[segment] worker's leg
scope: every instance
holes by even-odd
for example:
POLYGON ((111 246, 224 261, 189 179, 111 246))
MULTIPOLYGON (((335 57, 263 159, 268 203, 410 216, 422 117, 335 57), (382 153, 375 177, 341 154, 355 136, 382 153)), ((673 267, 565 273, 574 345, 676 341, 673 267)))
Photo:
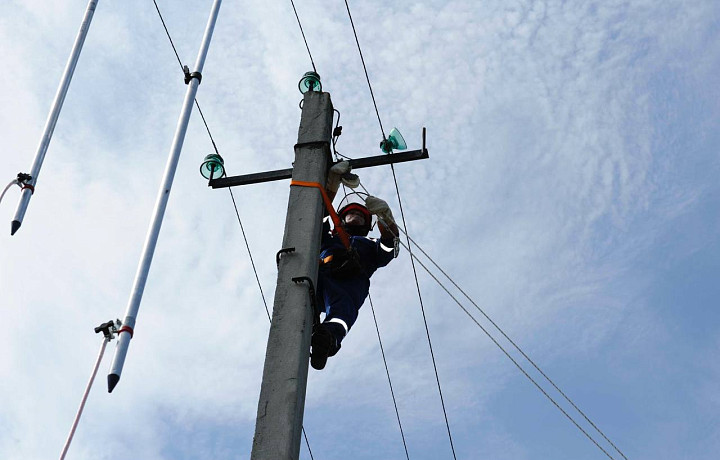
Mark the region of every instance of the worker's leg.
POLYGON ((338 349, 342 340, 352 327, 357 319, 359 310, 367 296, 369 283, 365 280, 361 278, 351 278, 349 279, 326 279, 324 284, 323 295, 326 316, 323 322, 329 327, 337 341, 338 349))
POLYGON ((328 356, 334 356, 340 348, 342 340, 356 321, 359 309, 367 295, 367 282, 362 279, 355 280, 349 279, 338 280, 330 278, 323 279, 322 300, 325 306, 325 320, 315 328, 313 336, 311 365, 318 370, 324 368, 328 356))

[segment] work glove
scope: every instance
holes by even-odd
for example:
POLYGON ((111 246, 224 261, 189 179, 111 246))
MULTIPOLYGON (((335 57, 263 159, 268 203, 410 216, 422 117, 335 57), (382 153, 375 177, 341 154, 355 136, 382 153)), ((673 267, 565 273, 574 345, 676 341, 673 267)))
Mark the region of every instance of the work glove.
POLYGON ((341 176, 341 182, 346 186, 352 189, 356 188, 360 185, 360 181, 359 176, 351 172, 347 172, 341 176))
POLYGON ((394 223, 394 219, 391 211, 389 206, 386 201, 372 196, 368 196, 365 200, 365 204, 370 213, 376 215, 386 223, 390 224, 394 223))
POLYGON ((328 192, 336 193, 341 182, 347 186, 354 189, 358 186, 360 182, 359 177, 355 174, 351 173, 351 167, 348 161, 341 161, 330 168, 328 175, 326 188, 328 192))

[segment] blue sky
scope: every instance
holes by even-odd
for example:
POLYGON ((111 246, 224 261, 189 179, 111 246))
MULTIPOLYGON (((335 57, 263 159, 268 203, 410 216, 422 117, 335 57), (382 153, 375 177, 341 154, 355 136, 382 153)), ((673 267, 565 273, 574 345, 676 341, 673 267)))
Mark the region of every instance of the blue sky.
MULTIPOLYGON (((720 449, 720 322, 717 275, 720 266, 719 45, 719 6, 713 1, 442 1, 382 3, 375 0, 350 3, 385 131, 397 125, 412 148, 419 148, 421 128, 426 125, 431 159, 396 166, 409 233, 631 459, 714 459, 720 449)), ((94 325, 123 316, 186 87, 151 0, 100 1, 22 229, 13 238, 8 234, 19 192, 11 188, 0 206, 7 231, 0 232, 0 303, 5 330, 0 336, 0 459, 40 459, 60 453, 100 344, 94 325)), ((198 173, 199 163, 213 149, 198 114, 193 112, 123 376, 117 390, 109 396, 103 386, 113 346, 109 348, 67 459, 94 458, 211 459, 249 459, 268 323, 228 192, 208 189, 198 173)), ((297 81, 311 66, 289 2, 224 2, 197 95, 230 175, 290 167, 299 119, 297 81)), ((607 459, 514 366, 419 266, 419 279, 458 459, 607 459)), ((0 8, 0 46, 6 71, 0 103, 0 170, 7 181, 29 168, 86 4, 83 0, 9 1, 0 8)), ((310 371, 304 422, 315 458, 405 458, 369 307, 367 303, 340 353, 323 372, 310 371)), ((376 273, 371 291, 411 459, 452 459, 408 255, 406 250, 391 266, 376 273)), ((343 2, 297 1, 297 6, 318 71, 342 118, 338 151, 353 158, 379 154, 380 132, 343 2)), ((281 243, 288 183, 269 183, 234 190, 265 295, 272 302, 276 273, 274 256, 281 243)), ((193 63, 212 2, 158 1, 183 63, 193 63)), ((399 212, 390 168, 358 170, 364 185, 399 212)), ((303 444, 300 458, 311 458, 303 444)))

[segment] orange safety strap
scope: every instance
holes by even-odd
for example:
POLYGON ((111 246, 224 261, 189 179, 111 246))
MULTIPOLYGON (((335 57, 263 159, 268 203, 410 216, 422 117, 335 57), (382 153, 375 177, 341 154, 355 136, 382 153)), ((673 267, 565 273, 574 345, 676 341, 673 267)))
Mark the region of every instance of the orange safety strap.
POLYGON ((327 194, 324 187, 320 184, 315 182, 311 182, 291 180, 290 186, 314 187, 320 190, 320 191, 326 207, 333 221, 336 230, 344 245, 347 249, 351 248, 350 240, 349 236, 341 224, 339 216, 337 215, 327 194))

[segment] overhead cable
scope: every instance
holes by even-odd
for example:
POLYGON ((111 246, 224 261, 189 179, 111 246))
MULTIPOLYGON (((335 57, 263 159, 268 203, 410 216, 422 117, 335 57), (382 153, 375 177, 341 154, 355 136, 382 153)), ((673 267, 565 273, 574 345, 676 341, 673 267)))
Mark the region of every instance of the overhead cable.
POLYGON ((245 243, 257 283, 263 302, 267 315, 269 321, 271 321, 271 315, 269 311, 268 305, 263 291, 252 255, 244 228, 241 220, 236 202, 231 187, 228 187, 233 204, 238 220, 245 243))
MULTIPOLYGON (((408 250, 412 258, 410 258, 413 271, 425 329, 429 347, 440 399, 452 453, 455 460, 457 460, 443 395, 431 340, 419 284, 410 246, 410 242, 408 241, 408 250)), ((380 128, 383 141, 386 141, 384 130, 374 94, 358 37, 348 2, 348 0, 344 0, 350 21, 363 68, 373 104, 380 128)), ((407 226, 404 214, 394 166, 391 163, 391 168, 392 172, 399 204, 401 216, 406 233, 407 235, 407 226)))
POLYGON ((317 73, 317 70, 306 38, 298 13, 293 0, 290 0, 298 24, 301 32, 302 37, 309 55, 314 72, 317 73))
MULTIPOLYGON (((429 343, 430 343, 429 331, 425 319, 425 315, 414 263, 414 259, 418 261, 423 267, 448 293, 501 349, 540 390, 587 436, 609 457, 613 458, 568 415, 517 363, 473 317, 465 309, 413 253, 411 247, 411 241, 421 251, 488 320, 567 401, 623 458, 628 460, 624 454, 589 418, 536 364, 517 344, 508 337, 505 333, 438 265, 409 237, 395 170, 393 164, 390 164, 399 204, 404 230, 403 232, 407 239, 407 245, 402 243, 411 255, 411 260, 419 297, 429 343)), ((380 128, 384 140, 386 139, 383 127, 359 41, 347 0, 345 2, 359 53, 380 128)), ((443 403, 443 411, 445 415, 447 425, 447 417, 443 403)), ((437 371, 433 356, 433 364, 435 368, 437 379, 437 371)), ((450 436, 449 424, 447 432, 450 436)), ((439 378, 437 387, 440 388, 439 378)), ((442 394, 440 389, 440 396, 442 401, 442 394)), ((452 438, 450 437, 451 446, 452 448, 452 438)))
MULTIPOLYGON (((466 314, 491 340, 505 355, 535 386, 545 397, 589 439, 597 447, 610 459, 615 460, 613 456, 611 455, 566 411, 562 408, 556 400, 545 391, 542 387, 510 354, 486 328, 481 325, 478 321, 467 309, 430 270, 414 253, 412 256, 420 265, 453 300, 466 314)), ((625 455, 621 452, 618 449, 603 433, 600 434, 626 459, 625 455)), ((583 415, 599 433, 599 429, 583 414, 583 415)), ((400 240, 400 244, 407 249, 410 248, 400 240)), ((422 253, 431 260, 429 256, 421 249, 422 253)), ((541 371, 539 372, 549 380, 549 378, 541 371)), ((421 248, 412 240, 416 247, 421 248)), ((577 410, 577 405, 571 403, 577 410)), ((528 360, 527 355, 521 352, 528 360)), ((409 237, 405 232, 405 237, 409 237)), ((443 273, 446 277, 449 275, 443 273)), ((498 326, 493 322, 496 328, 498 326)), ((510 341, 515 346, 514 342, 510 341)), ((565 397, 564 393, 560 392, 565 397)), ((474 305, 478 306, 473 302, 474 305)))
MULTIPOLYGON (((383 363, 385 368, 391 395, 402 440, 407 460, 409 460, 409 455, 406 441, 402 425, 395 395, 384 349, 380 333, 377 319, 372 298, 368 292, 368 297, 370 304, 373 319, 376 330, 383 363)), ((344 195, 343 201, 349 198, 345 184, 342 184, 344 195)), ((364 190, 365 188, 360 182, 360 185, 364 190)))
MULTIPOLYGON (((166 34, 177 60, 181 69, 185 74, 185 69, 180 58, 177 50, 170 34, 156 0, 153 0, 154 5, 166 34)), ((207 131, 214 149, 215 153, 219 154, 218 150, 204 115, 201 109, 197 98, 194 98, 194 101, 203 122, 207 131)))
POLYGON ((378 324, 371 296, 368 294, 369 299, 374 322, 376 330, 382 357, 385 368, 390 390, 398 423, 407 460, 409 460, 409 455, 403 428, 402 427, 401 421, 394 392, 387 362, 381 338, 378 324))
MULTIPOLYGON (((432 359, 433 366, 444 417, 450 444, 454 459, 457 459, 455 451, 443 396, 431 340, 426 315, 422 298, 416 269, 414 261, 415 257, 412 251, 409 239, 408 244, 405 246, 409 253, 415 281, 418 297, 419 298, 423 321, 432 359)), ((407 226, 402 205, 400 194, 395 173, 394 167, 391 163, 391 167, 400 209, 401 218, 403 223, 404 233, 407 237, 407 226)))
POLYGON ((367 69, 361 48, 352 16, 349 6, 348 1, 344 0, 352 28, 364 71, 375 110, 382 134, 384 140, 386 140, 384 131, 382 123, 380 117, 379 112, 372 87, 370 81, 367 69))
POLYGON ((411 238, 406 234, 407 237, 436 268, 452 283, 454 287, 458 289, 472 304, 512 345, 564 398, 617 452, 626 460, 628 460, 626 456, 604 433, 558 386, 505 332, 488 315, 438 264, 411 238))

